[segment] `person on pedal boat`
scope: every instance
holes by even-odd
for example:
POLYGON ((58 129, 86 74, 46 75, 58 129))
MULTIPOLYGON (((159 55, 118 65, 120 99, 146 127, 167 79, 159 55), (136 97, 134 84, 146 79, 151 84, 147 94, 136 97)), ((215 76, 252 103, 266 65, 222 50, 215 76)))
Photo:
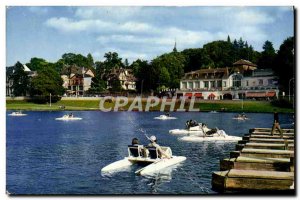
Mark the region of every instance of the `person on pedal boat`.
POLYGON ((148 144, 148 147, 153 147, 157 148, 159 154, 164 157, 170 159, 168 158, 172 158, 163 150, 162 149, 158 143, 157 145, 157 140, 155 136, 153 135, 149 138, 151 143, 148 144))

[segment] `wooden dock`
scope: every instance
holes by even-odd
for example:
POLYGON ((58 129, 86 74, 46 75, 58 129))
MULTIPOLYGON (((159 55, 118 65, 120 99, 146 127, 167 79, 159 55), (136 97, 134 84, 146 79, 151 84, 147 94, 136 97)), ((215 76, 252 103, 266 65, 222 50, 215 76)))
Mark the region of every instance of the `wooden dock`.
POLYGON ((245 193, 254 191, 259 193, 274 194, 274 192, 277 194, 295 194, 294 183, 294 165, 295 161, 294 154, 294 129, 283 129, 283 139, 280 134, 281 133, 276 132, 271 136, 271 128, 257 128, 249 130, 249 134, 245 134, 242 140, 236 144, 236 151, 230 152, 230 158, 227 158, 220 161, 220 171, 212 173, 212 188, 216 191, 223 193, 233 193, 231 192, 245 193))

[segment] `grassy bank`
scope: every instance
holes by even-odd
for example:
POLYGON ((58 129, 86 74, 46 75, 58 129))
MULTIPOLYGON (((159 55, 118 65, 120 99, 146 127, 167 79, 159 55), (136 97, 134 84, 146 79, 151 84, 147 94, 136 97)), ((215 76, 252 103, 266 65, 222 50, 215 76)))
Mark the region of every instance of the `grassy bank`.
MULTIPOLYGON (((276 108, 278 112, 285 113, 291 113, 295 110, 286 108, 275 107, 270 104, 270 102, 262 101, 243 101, 243 111, 242 108, 242 101, 230 101, 232 100, 224 101, 208 101, 204 100, 204 101, 197 102, 194 104, 194 108, 200 108, 200 111, 220 111, 222 110, 228 112, 273 112, 276 108)), ((36 110, 36 111, 40 110, 44 111, 51 110, 61 110, 58 106, 65 106, 65 110, 99 110, 99 106, 100 100, 62 100, 56 103, 52 103, 50 108, 50 104, 37 104, 29 102, 18 100, 6 100, 6 109, 9 110, 36 110)), ((105 101, 104 108, 114 108, 114 102, 109 103, 105 101)), ((157 106, 150 108, 150 111, 159 111, 161 107, 161 103, 157 106)), ((119 110, 128 110, 131 104, 131 100, 126 106, 120 108, 119 110)), ((144 110, 147 102, 143 101, 143 108, 144 110)), ((179 107, 180 103, 176 103, 175 110, 179 107)), ((185 104, 185 109, 188 110, 189 104, 185 104)), ((166 106, 166 110, 168 110, 170 106, 166 106)))

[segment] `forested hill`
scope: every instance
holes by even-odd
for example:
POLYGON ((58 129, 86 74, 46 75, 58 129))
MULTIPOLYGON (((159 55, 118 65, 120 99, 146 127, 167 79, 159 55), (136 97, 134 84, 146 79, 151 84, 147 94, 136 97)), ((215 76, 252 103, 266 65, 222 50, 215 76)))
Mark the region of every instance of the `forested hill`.
POLYGON ((93 79, 92 87, 91 91, 96 93, 106 91, 106 74, 110 72, 112 68, 131 68, 137 80, 137 90, 140 91, 143 84, 143 91, 155 91, 167 88, 178 88, 180 80, 185 72, 196 70, 203 68, 208 68, 231 67, 233 63, 240 59, 245 59, 257 64, 258 68, 272 68, 279 77, 279 82, 283 89, 288 88, 289 80, 295 76, 294 61, 294 37, 290 37, 283 41, 278 51, 275 50, 271 41, 266 41, 262 45, 263 51, 259 52, 254 50, 251 44, 241 38, 232 41, 228 35, 226 40, 215 41, 207 43, 201 48, 186 49, 179 51, 175 47, 168 52, 157 57, 150 61, 138 59, 134 61, 130 64, 126 58, 120 58, 117 52, 109 52, 104 54, 104 61, 95 61, 91 54, 84 56, 80 54, 68 53, 63 54, 59 60, 53 63, 48 62, 42 58, 33 58, 26 64, 31 70, 39 72, 50 68, 60 74, 63 67, 73 65, 92 69, 96 75, 93 79))

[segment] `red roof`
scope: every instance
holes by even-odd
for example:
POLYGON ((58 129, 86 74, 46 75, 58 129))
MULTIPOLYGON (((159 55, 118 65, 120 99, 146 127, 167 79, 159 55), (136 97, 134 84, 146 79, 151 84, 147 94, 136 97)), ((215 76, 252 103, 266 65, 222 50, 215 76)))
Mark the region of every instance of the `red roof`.
POLYGON ((266 93, 264 92, 247 92, 246 95, 246 97, 266 97, 266 93))
POLYGON ((185 93, 185 95, 183 96, 192 97, 193 96, 192 93, 185 93))
POLYGON ((272 91, 271 92, 267 92, 266 96, 268 97, 272 97, 276 96, 276 92, 272 91))
POLYGON ((207 97, 214 97, 216 96, 212 93, 207 97))
POLYGON ((197 97, 202 97, 202 93, 195 93, 194 96, 197 97))

